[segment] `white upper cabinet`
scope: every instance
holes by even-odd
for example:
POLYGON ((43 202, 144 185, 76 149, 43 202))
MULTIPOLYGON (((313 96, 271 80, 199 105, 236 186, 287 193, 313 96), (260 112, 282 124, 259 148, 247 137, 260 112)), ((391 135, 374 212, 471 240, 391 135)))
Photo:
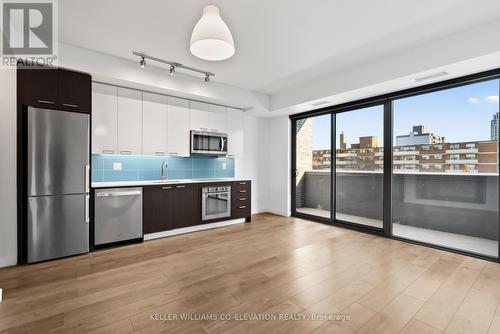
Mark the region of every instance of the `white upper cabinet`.
POLYGON ((208 125, 210 117, 209 105, 206 103, 195 101, 190 101, 190 107, 191 121, 190 126, 192 130, 203 131, 209 131, 209 127, 208 125))
POLYGON ((117 153, 118 149, 117 134, 118 100, 118 89, 114 86, 97 83, 92 83, 92 154, 112 154, 117 153))
POLYGON ((168 105, 167 138, 167 154, 173 156, 181 156, 185 157, 190 156, 190 113, 189 102, 188 100, 172 97, 167 97, 168 105))
POLYGON ((226 132, 226 108, 205 103, 196 101, 190 101, 191 119, 191 129, 193 130, 213 132, 226 132))
POLYGON ((219 106, 213 105, 209 105, 210 116, 210 120, 208 124, 209 131, 214 132, 218 132, 225 133, 226 131, 226 121, 227 123, 226 116, 226 107, 219 106))
POLYGON ((227 123, 228 145, 228 157, 243 158, 244 154, 244 118, 243 111, 236 109, 231 108, 227 108, 227 123))
POLYGON ((123 154, 142 154, 142 92, 137 90, 118 88, 118 153, 123 154))
POLYGON ((163 95, 143 92, 142 113, 143 113, 142 126, 143 139, 142 140, 142 154, 148 155, 166 156, 168 151, 167 137, 168 130, 167 97, 163 95))

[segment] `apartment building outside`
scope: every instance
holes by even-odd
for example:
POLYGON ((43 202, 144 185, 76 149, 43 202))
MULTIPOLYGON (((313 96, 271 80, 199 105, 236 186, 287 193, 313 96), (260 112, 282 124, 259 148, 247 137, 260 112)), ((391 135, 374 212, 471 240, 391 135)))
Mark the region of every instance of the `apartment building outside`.
MULTIPOLYGON (((425 128, 421 126, 413 127, 416 132, 422 132, 426 136, 420 136, 415 142, 426 140, 431 143, 419 144, 399 145, 394 147, 393 158, 393 168, 395 172, 468 173, 497 173, 497 141, 493 140, 487 141, 474 141, 450 143, 432 143, 436 140, 444 140, 444 138, 430 133, 424 133, 425 128)), ((377 138, 373 136, 359 138, 359 143, 351 144, 350 148, 336 150, 336 170, 362 171, 383 171, 383 147, 377 146, 377 138)), ((329 169, 331 164, 331 150, 314 150, 313 155, 313 170, 320 170, 329 169)), ((405 138, 403 142, 409 142, 409 138, 405 138)))
POLYGON ((445 137, 428 132, 424 125, 416 125, 408 135, 400 135, 396 136, 396 140, 395 145, 398 146, 402 146, 424 144, 437 144, 445 142, 445 137))

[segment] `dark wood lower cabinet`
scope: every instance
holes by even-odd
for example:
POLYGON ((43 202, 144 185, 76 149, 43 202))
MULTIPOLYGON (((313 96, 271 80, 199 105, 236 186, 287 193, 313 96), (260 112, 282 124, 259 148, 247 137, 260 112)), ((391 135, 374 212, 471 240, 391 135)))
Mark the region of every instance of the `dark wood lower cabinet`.
POLYGON ((200 224, 201 210, 199 205, 200 201, 198 197, 198 186, 195 184, 188 184, 184 185, 173 185, 172 213, 172 220, 173 228, 179 228, 192 226, 200 224))
POLYGON ((173 229, 197 225, 201 222, 199 218, 200 212, 198 194, 196 185, 190 184, 182 184, 180 185, 171 185, 144 187, 143 196, 143 229, 145 234, 160 232, 173 229))
POLYGON ((148 234, 181 228, 230 219, 245 218, 250 222, 251 212, 251 181, 238 181, 234 182, 209 184, 172 184, 160 186, 147 186, 143 188, 143 225, 144 234, 148 234), (218 219, 207 221, 201 221, 201 188, 208 186, 227 186, 230 185, 232 190, 231 211, 231 217, 218 219))
POLYGON ((169 230, 173 228, 172 217, 172 188, 171 186, 156 186, 152 187, 143 187, 143 230, 144 234, 154 233, 169 230))

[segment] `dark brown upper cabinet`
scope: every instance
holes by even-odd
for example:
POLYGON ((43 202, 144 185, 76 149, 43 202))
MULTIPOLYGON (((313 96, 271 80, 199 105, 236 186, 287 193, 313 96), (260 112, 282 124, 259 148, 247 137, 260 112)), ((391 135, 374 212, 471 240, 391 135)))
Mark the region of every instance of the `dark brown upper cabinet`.
POLYGON ((58 109, 88 113, 91 111, 91 77, 89 74, 62 69, 36 66, 28 68, 18 68, 19 73, 18 77, 21 81, 20 92, 22 104, 26 106, 33 106, 37 107, 58 109))
POLYGON ((83 112, 90 112, 91 108, 91 76, 87 74, 65 70, 58 70, 59 82, 59 107, 63 109, 80 111, 83 112))
POLYGON ((21 88, 22 102, 25 105, 49 108, 55 108, 58 104, 58 69, 36 68, 34 69, 20 69, 21 88))

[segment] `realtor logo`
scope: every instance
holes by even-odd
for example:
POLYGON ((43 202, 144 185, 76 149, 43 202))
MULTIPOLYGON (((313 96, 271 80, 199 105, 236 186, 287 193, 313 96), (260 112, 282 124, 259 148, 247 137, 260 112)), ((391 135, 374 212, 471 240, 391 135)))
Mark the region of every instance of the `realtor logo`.
POLYGON ((55 1, 49 0, 42 1, 32 0, 28 2, 24 1, 8 0, 1 0, 2 38, 2 66, 11 66, 19 61, 29 63, 35 63, 39 65, 52 65, 56 58, 57 40, 57 28, 56 21, 57 17, 55 1))

